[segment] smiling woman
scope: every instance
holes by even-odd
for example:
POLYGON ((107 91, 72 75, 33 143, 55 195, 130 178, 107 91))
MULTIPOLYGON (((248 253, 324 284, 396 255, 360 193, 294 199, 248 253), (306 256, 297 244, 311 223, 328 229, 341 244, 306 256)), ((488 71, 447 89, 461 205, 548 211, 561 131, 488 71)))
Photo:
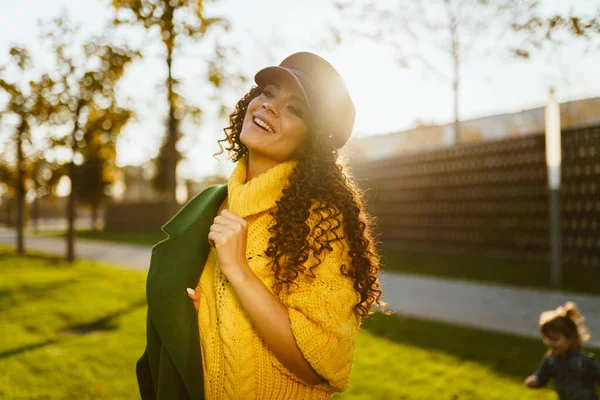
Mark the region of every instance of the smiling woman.
POLYGON ((271 83, 266 84, 262 92, 249 102, 239 139, 253 154, 253 164, 261 167, 257 171, 251 171, 249 179, 301 152, 307 136, 310 123, 309 118, 308 107, 298 86, 288 78, 274 77, 271 83))
POLYGON ((257 84, 238 102, 225 131, 230 158, 237 163, 227 185, 211 187, 190 201, 164 228, 170 238, 154 247, 147 285, 148 311, 147 348, 137 365, 138 382, 143 399, 329 399, 334 392, 347 390, 354 353, 354 344, 361 317, 368 315, 377 304, 382 305, 378 279, 378 257, 371 234, 370 221, 354 183, 346 168, 338 162, 338 150, 351 136, 354 120, 354 107, 342 78, 328 62, 313 53, 295 53, 278 65, 263 69, 254 77, 257 84))

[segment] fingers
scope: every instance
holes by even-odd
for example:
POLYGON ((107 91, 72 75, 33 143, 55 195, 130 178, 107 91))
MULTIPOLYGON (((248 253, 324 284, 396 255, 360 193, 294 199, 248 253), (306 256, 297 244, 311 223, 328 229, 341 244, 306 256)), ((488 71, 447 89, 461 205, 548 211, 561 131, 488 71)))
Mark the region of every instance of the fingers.
POLYGON ((210 245, 215 248, 227 244, 225 243, 238 235, 246 233, 247 223, 245 219, 226 209, 221 211, 221 213, 215 217, 213 223, 210 228, 210 231, 208 235, 208 240, 210 245))
POLYGON ((190 288, 187 288, 186 290, 189 298, 193 301, 194 306, 197 312, 199 308, 200 293, 190 288))
POLYGON ((213 224, 210 228, 210 231, 220 233, 226 233, 231 231, 232 230, 227 227, 222 225, 213 224))
POLYGON ((243 225, 247 224, 245 219, 230 211, 231 210, 224 209, 221 213, 220 215, 227 218, 238 222, 243 225))
POLYGON ((230 211, 225 209, 219 215, 215 217, 214 222, 215 224, 220 225, 228 226, 237 231, 240 228, 246 228, 247 224, 246 220, 230 211))
POLYGON ((225 216, 220 215, 216 217, 215 216, 214 222, 212 226, 220 226, 228 229, 235 232, 238 232, 242 230, 242 225, 237 221, 232 219, 225 216))
POLYGON ((531 375, 533 376, 529 376, 526 380, 525 383, 528 387, 535 388, 539 387, 540 386, 539 382, 539 378, 535 375, 531 375))
POLYGON ((200 299, 200 294, 196 291, 190 288, 185 289, 187 290, 188 295, 192 300, 197 301, 200 299))
POLYGON ((228 242, 228 239, 232 237, 231 231, 221 232, 216 232, 211 230, 208 235, 207 237, 210 245, 218 249, 223 246, 226 246, 228 242))
POLYGON ((216 221, 211 225, 208 237, 208 239, 211 246, 222 245, 227 241, 245 232, 245 227, 240 224, 239 221, 235 221, 223 216, 217 216, 214 221, 216 221))
POLYGON ((210 231, 208 235, 208 240, 210 244, 214 247, 217 247, 217 245, 221 245, 221 241, 220 240, 222 236, 219 233, 210 231))

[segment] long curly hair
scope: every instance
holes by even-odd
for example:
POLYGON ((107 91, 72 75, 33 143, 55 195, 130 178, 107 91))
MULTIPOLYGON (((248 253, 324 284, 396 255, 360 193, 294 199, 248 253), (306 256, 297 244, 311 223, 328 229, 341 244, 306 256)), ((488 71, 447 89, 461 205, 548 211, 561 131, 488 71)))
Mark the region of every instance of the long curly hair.
MULTIPOLYGON (((288 290, 301 273, 314 278, 313 270, 321 263, 324 252, 333 250, 330 243, 348 238, 351 265, 341 265, 340 272, 353 280, 355 289, 360 296, 360 300, 354 307, 354 312, 361 316, 370 315, 377 304, 382 310, 387 304, 381 300, 380 284, 377 277, 379 270, 379 259, 371 229, 374 220, 365 212, 362 196, 353 179, 347 166, 338 163, 338 151, 324 139, 324 135, 311 132, 307 145, 302 153, 295 156, 297 163, 291 175, 289 185, 284 191, 275 211, 271 212, 276 222, 269 229, 271 236, 265 255, 271 257, 275 280, 273 291, 278 295, 283 289, 288 290), (317 213, 320 217, 315 226, 311 227, 308 222, 311 213, 317 213), (317 263, 311 266, 306 265, 311 254, 317 263)), ((221 151, 215 155, 223 154, 224 149, 221 143, 225 141, 231 160, 236 162, 249 152, 240 139, 242 125, 250 101, 262 93, 262 87, 254 87, 240 99, 229 119, 229 126, 223 130, 226 137, 218 141, 221 151)))

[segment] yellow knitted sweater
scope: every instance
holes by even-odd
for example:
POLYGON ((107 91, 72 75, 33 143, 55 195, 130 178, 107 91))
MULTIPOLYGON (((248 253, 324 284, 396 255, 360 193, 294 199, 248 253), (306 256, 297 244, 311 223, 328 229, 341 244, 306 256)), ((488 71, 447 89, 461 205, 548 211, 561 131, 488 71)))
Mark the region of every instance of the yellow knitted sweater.
MULTIPOLYGON (((355 339, 361 319, 352 310, 359 298, 351 280, 340 273, 341 264, 349 265, 348 246, 345 239, 332 243, 333 251, 321 256, 322 262, 314 271, 317 278, 311 279, 301 276, 297 280, 299 286, 280 298, 288 310, 294 337, 305 358, 320 376, 326 379, 326 383, 313 386, 302 381, 285 368, 267 348, 243 310, 231 286, 220 272, 215 248, 210 250, 198 287, 201 295, 198 316, 205 384, 206 400, 228 399, 251 400, 300 399, 329 399, 335 391, 344 391, 348 386, 353 357, 355 339)), ((243 158, 238 163, 228 182, 228 196, 218 212, 226 207, 248 221, 247 257, 250 268, 270 290, 275 279, 265 254, 270 234, 267 229, 275 222, 270 215, 287 184, 295 162, 289 161, 276 166, 246 183, 247 158, 243 158)), ((308 224, 314 226, 318 217, 314 212, 308 224)))

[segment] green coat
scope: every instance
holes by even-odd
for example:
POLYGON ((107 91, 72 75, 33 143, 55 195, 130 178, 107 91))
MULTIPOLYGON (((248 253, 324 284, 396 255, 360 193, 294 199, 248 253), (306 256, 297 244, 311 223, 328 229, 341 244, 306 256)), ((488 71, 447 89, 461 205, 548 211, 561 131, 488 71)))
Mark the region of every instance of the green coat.
POLYGON ((172 400, 187 399, 191 400, 204 399, 204 389, 202 365, 197 316, 192 302, 185 291, 187 287, 195 288, 200 278, 209 250, 207 235, 220 206, 227 194, 227 185, 221 185, 208 188, 189 202, 169 221, 162 227, 169 237, 153 247, 151 261, 146 284, 146 295, 148 304, 146 350, 136 364, 136 371, 139 388, 142 399, 172 400))

